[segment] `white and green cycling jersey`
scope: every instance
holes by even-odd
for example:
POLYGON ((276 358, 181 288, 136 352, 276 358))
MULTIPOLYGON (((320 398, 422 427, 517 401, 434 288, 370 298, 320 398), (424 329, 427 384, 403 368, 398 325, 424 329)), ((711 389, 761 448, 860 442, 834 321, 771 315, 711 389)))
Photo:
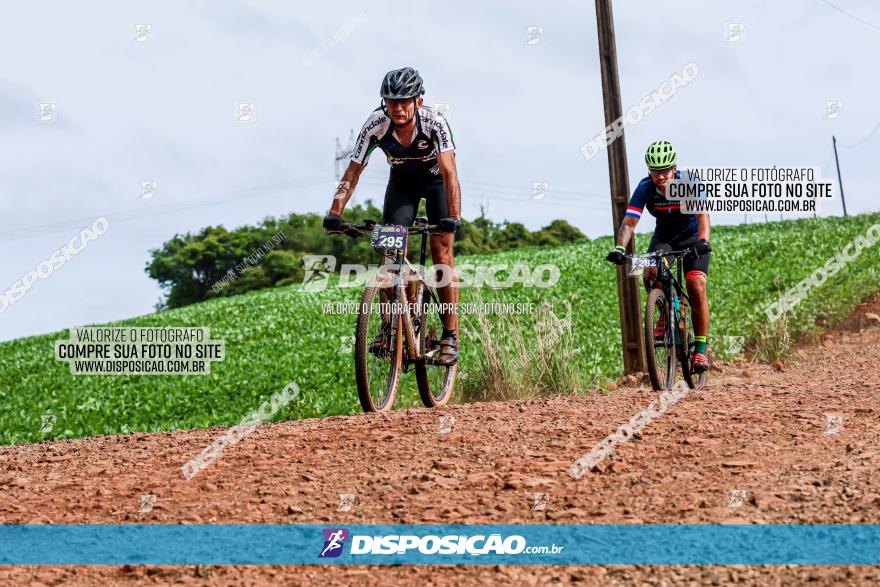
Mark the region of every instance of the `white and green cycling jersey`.
POLYGON ((384 152, 391 167, 391 177, 426 178, 439 176, 438 153, 455 149, 452 132, 446 119, 432 108, 423 107, 418 110, 413 139, 408 147, 402 146, 389 116, 379 107, 372 112, 359 134, 351 155, 351 160, 365 166, 372 152, 377 146, 384 152))

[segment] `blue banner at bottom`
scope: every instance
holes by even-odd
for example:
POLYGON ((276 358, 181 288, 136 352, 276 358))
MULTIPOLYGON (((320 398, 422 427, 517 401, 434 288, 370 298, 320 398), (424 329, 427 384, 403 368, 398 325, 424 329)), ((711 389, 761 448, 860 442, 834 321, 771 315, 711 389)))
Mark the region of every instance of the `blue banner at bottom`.
POLYGON ((880 525, 461 525, 192 525, 118 525, 0 525, 0 564, 298 564, 747 564, 843 564, 880 565, 880 525))

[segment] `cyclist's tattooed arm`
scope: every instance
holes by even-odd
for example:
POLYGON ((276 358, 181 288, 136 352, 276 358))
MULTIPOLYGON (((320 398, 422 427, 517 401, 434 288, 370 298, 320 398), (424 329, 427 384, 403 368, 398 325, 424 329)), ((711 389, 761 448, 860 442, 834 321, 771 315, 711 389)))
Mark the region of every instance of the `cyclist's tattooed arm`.
POLYGON ((361 174, 365 166, 354 161, 350 161, 349 166, 338 184, 329 213, 334 214, 342 215, 345 206, 353 194, 361 174))
POLYGON ((461 193, 455 161, 455 149, 438 153, 438 161, 441 174, 443 178, 445 186, 449 218, 460 218, 461 198, 461 193))
POLYGON ((636 226, 639 220, 638 218, 627 214, 620 226, 617 237, 616 244, 625 248, 632 237, 636 226))

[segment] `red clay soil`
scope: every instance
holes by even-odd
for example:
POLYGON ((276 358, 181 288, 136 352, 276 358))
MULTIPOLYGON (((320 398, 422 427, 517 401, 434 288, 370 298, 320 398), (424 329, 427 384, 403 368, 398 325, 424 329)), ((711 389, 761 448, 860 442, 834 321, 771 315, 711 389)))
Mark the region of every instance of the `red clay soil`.
MULTIPOLYGON (((386 415, 353 415, 262 426, 189 482, 182 477, 180 467, 225 431, 221 428, 92 438, 0 448, 0 523, 452 523, 880 523, 880 327, 833 332, 780 371, 768 366, 727 367, 712 374, 709 387, 691 392, 631 442, 620 445, 597 469, 576 480, 569 473, 570 465, 656 397, 648 388, 624 387, 612 394, 449 406, 438 410, 405 410, 386 415), (341 493, 356 494, 351 512, 338 512, 341 493), (455 416, 451 433, 439 433, 439 415, 455 416), (139 512, 143 493, 158 496, 151 512, 139 512), (827 415, 843 416, 841 429, 829 434, 827 415), (535 492, 549 494, 545 509, 533 510, 535 492)), ((880 568, 864 566, 523 566, 406 567, 344 566, 196 566, 0 567, 0 583, 41 585, 154 583, 378 585, 399 584, 479 585, 620 584, 879 584, 880 568)))

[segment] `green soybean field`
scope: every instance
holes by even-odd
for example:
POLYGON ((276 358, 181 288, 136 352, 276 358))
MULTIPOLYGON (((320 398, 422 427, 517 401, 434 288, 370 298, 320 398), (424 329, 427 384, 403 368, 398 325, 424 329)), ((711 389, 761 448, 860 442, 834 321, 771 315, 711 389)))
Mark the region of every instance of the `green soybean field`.
MULTIPOLYGON (((355 391, 352 346, 356 315, 327 312, 328 305, 360 300, 361 287, 339 287, 333 278, 323 291, 307 292, 295 285, 209 301, 109 324, 113 326, 209 327, 212 338, 225 341, 225 360, 213 363, 209 375, 70 375, 67 363, 55 360, 55 341, 68 338, 67 330, 0 343, 0 444, 14 444, 61 438, 236 424, 274 393, 294 381, 300 388, 299 396, 274 416, 275 421, 346 414, 361 411, 355 391), (52 416, 52 430, 45 430, 44 416, 52 416)), ((784 323, 791 337, 814 331, 817 316, 832 324, 846 316, 853 306, 880 290, 879 244, 873 244, 871 233, 880 234, 880 212, 844 218, 806 219, 712 228, 713 254, 708 287, 711 310, 709 349, 716 358, 731 358, 738 346, 730 341, 753 341, 768 331, 766 307, 848 247, 846 261, 788 312, 784 323)), ((536 311, 503 316, 486 313, 480 323, 475 314, 463 315, 459 377, 462 390, 479 379, 486 358, 474 332, 500 320, 519 329, 518 338, 528 342, 548 314, 567 321, 571 339, 571 361, 584 385, 593 387, 621 375, 622 365, 615 270, 603 259, 613 243, 610 236, 554 248, 526 248, 495 255, 458 258, 456 264, 500 267, 554 265, 559 269, 557 282, 548 288, 521 283, 494 289, 489 286, 461 288, 462 303, 530 306, 536 311)), ((404 375, 397 408, 419 406, 413 373, 404 375)), ((650 235, 638 234, 639 250, 646 248, 650 235)), ((495 273, 502 282, 509 274, 501 269, 495 273)), ((500 346, 510 332, 498 332, 500 346)))

